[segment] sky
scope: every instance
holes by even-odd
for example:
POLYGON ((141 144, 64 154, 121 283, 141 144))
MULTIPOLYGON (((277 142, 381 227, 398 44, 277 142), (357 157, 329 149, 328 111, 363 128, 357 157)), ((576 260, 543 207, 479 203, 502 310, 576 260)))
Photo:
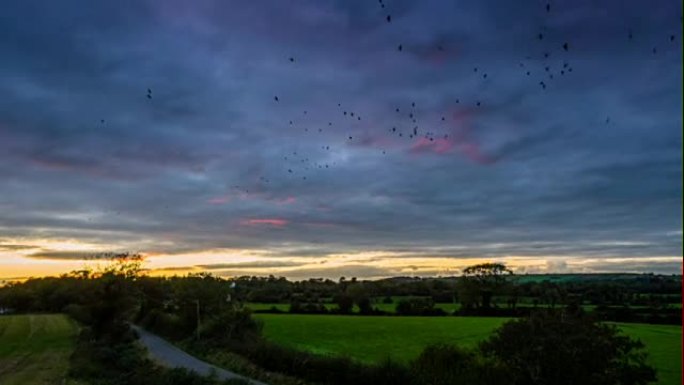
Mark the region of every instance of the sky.
POLYGON ((231 1, 127 0, 114 2, 17 0, 4 3, 0 28, 0 280, 56 274, 99 263, 97 253, 130 251, 147 256, 146 267, 159 275, 206 271, 221 276, 274 274, 292 279, 456 275, 465 266, 486 261, 505 262, 518 273, 607 272, 682 273, 682 5, 680 1, 604 0, 522 1, 296 0, 231 1))

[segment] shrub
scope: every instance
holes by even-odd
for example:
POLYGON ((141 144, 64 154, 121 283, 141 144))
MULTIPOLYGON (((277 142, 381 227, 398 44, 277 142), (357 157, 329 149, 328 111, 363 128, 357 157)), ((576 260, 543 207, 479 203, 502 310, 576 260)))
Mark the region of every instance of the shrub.
POLYGON ((646 364, 646 355, 641 351, 643 344, 619 333, 615 326, 597 323, 582 313, 571 313, 563 311, 535 312, 531 317, 507 322, 491 337, 481 344, 481 350, 485 355, 501 362, 510 376, 508 383, 525 385, 546 384, 569 385, 573 384, 596 385, 635 385, 646 384, 656 379, 654 369, 646 364))
POLYGON ((209 320, 201 330, 202 339, 210 345, 219 346, 224 346, 236 342, 249 342, 258 339, 262 328, 262 323, 251 317, 251 312, 247 309, 243 308, 241 309, 234 309, 226 310, 209 320))

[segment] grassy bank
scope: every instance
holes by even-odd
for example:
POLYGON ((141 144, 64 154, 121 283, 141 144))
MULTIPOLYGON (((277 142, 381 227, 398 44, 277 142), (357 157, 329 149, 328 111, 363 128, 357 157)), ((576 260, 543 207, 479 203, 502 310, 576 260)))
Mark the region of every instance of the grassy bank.
POLYGON ((0 316, 0 383, 4 385, 25 385, 59 383, 64 383, 69 365, 69 357, 74 348, 77 329, 76 324, 64 315, 56 314, 41 314, 39 315, 12 315, 0 316))

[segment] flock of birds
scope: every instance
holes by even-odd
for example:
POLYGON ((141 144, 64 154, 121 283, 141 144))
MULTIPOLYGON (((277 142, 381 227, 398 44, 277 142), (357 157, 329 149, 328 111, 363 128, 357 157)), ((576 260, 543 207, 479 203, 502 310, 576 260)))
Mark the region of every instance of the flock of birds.
MULTIPOLYGON (((522 77, 531 79, 533 84, 543 92, 549 89, 557 78, 570 76, 574 70, 570 60, 570 53, 573 47, 570 41, 556 40, 550 37, 554 34, 542 26, 537 35, 530 38, 537 41, 538 57, 527 56, 516 65, 522 77)), ((394 111, 397 120, 393 124, 389 123, 384 133, 393 137, 411 141, 418 139, 430 142, 450 139, 451 132, 447 116, 423 116, 415 101, 405 106, 395 106, 394 111)), ((326 133, 329 129, 343 138, 341 146, 352 144, 359 139, 352 131, 344 132, 339 127, 352 127, 362 121, 362 115, 344 107, 342 103, 337 103, 338 118, 325 122, 314 122, 315 119, 306 120, 294 118, 288 119, 288 127, 299 129, 305 134, 313 135, 326 133)), ((313 171, 332 169, 336 164, 333 157, 324 155, 335 151, 335 146, 329 142, 321 144, 318 150, 324 154, 306 154, 299 150, 293 150, 282 156, 283 171, 286 175, 307 180, 313 171), (328 159, 321 162, 314 159, 328 159)), ((453 102, 467 108, 481 108, 485 103, 480 99, 467 100, 457 99, 453 102)), ((483 82, 489 82, 493 79, 486 70, 476 66, 471 72, 483 82)), ((262 175, 253 183, 252 191, 259 188, 253 184, 268 184, 270 179, 262 175)), ((276 94, 273 98, 273 104, 287 101, 287 96, 276 94)), ((436 44, 432 49, 440 53, 448 53, 444 45, 436 44)), ((631 29, 626 32, 625 38, 631 42, 635 40, 635 33, 631 29)), ((385 23, 390 24, 394 22, 391 13, 383 13, 385 23)), ((234 190, 248 194, 250 187, 232 186, 234 190)), ((400 42, 396 47, 399 54, 406 52, 404 44, 400 42)), ((546 3, 543 8, 548 15, 552 13, 551 3, 546 3)), ((293 55, 285 59, 295 66, 298 62, 293 55)), ((378 0, 380 8, 384 10, 388 8, 383 0, 378 0)), ((152 90, 148 88, 146 98, 152 100, 152 90)), ((675 35, 670 35, 668 40, 672 44, 676 39, 675 35)), ((652 47, 652 54, 658 54, 658 47, 652 47)), ((387 154, 388 148, 380 149, 382 155, 387 154)), ((322 143, 324 138, 330 139, 331 135, 320 136, 322 143)), ((305 110, 301 113, 306 117, 309 111, 305 110)), ((606 117, 605 124, 610 123, 610 117, 606 117)))

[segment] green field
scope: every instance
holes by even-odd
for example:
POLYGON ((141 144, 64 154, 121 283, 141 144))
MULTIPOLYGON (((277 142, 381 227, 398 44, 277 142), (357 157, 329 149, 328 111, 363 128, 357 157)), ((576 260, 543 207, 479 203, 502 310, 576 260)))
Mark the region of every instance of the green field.
POLYGON ((69 357, 74 347, 77 325, 64 315, 6 315, 0 317, 0 384, 7 385, 60 384, 65 383, 65 378, 69 363, 69 357))
MULTIPOLYGON (((471 346, 484 339, 495 329, 508 319, 502 318, 480 317, 379 317, 281 314, 257 314, 254 316, 264 322, 264 334, 268 339, 283 345, 320 354, 342 355, 370 363, 379 362, 389 357, 393 359, 405 362, 417 356, 426 345, 433 343, 451 343, 466 347, 471 346)), ((649 353, 649 360, 657 368, 661 385, 675 385, 681 383, 681 327, 638 324, 617 324, 630 336, 641 339, 649 353)))

